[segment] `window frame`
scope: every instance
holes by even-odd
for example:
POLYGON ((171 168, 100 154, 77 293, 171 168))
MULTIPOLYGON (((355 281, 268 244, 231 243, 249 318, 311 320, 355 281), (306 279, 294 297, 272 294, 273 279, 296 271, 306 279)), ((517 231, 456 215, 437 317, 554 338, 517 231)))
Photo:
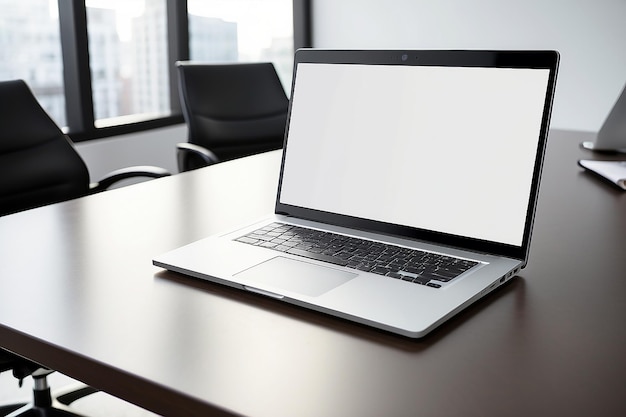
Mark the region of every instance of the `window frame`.
MULTIPOLYGON (((125 122, 104 127, 96 127, 95 121, 88 42, 86 8, 84 0, 58 0, 60 33, 64 75, 64 83, 66 108, 67 134, 74 142, 78 142, 138 132, 184 123, 178 93, 175 64, 176 60, 188 60, 190 56, 187 7, 187 0, 166 0, 167 20, 167 42, 171 115, 152 119, 144 119, 139 115, 123 116, 119 118, 125 122)), ((293 0, 294 49, 311 46, 311 0, 293 0)))

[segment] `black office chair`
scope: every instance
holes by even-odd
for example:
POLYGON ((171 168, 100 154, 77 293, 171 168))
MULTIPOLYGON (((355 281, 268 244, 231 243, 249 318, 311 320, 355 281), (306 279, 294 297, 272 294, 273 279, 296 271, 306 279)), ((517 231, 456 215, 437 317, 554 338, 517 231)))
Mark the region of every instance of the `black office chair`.
MULTIPOLYGON (((69 140, 39 104, 24 80, 0 81, 0 216, 9 214, 102 191, 121 180, 136 177, 158 178, 171 174, 162 168, 145 166, 121 169, 110 174, 97 183, 90 184, 88 168, 69 140)), ((34 400, 31 408, 28 404, 12 404, 0 406, 1 415, 13 412, 20 416, 64 416, 77 415, 64 410, 66 405, 97 390, 89 387, 52 399, 46 378, 51 371, 33 362, 0 348, 0 372, 11 370, 19 380, 32 375, 34 382, 34 400)))
POLYGON ((188 143, 177 145, 177 154, 180 172, 223 161, 281 148, 283 144, 288 105, 288 99, 272 63, 203 64, 191 62, 176 62, 179 78, 179 91, 183 113, 188 129, 188 143))
POLYGON ((90 184, 88 170, 84 162, 69 139, 41 107, 24 81, 17 80, 0 82, 0 216, 28 209, 103 191, 122 180, 136 177, 159 178, 171 174, 160 167, 140 166, 120 169, 109 174, 98 182, 90 184))

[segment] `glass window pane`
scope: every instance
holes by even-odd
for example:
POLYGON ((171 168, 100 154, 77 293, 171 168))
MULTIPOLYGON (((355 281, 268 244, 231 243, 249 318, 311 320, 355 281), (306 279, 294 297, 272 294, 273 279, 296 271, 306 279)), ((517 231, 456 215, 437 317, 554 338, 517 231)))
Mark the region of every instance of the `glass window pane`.
POLYGON ((0 80, 23 79, 29 86, 43 107, 60 127, 66 126, 63 73, 57 0, 0 0, 0 80))
POLYGON ((188 0, 190 58, 195 61, 212 62, 236 62, 269 61, 273 62, 285 89, 289 92, 291 82, 294 50, 293 39, 293 21, 292 0, 188 0))
POLYGON ((132 120, 148 119, 170 114, 169 82, 167 48, 166 0, 87 0, 87 24, 95 119, 97 127, 120 123, 119 118, 115 121, 105 120, 124 116, 133 116, 132 120))

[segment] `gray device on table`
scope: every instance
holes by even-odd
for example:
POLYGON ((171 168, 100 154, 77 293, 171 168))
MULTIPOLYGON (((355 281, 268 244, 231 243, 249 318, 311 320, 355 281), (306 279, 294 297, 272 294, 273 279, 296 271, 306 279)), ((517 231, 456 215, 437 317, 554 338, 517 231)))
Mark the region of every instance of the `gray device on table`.
POLYGON ((464 51, 329 50, 303 49, 296 52, 292 88, 275 210, 272 216, 167 252, 152 259, 154 265, 190 276, 245 290, 409 337, 420 338, 475 301, 515 276, 527 261, 558 66, 559 54, 554 51, 464 51))
POLYGON ((626 86, 625 86, 598 133, 595 141, 586 141, 581 144, 582 148, 598 152, 611 152, 626 153, 626 86))

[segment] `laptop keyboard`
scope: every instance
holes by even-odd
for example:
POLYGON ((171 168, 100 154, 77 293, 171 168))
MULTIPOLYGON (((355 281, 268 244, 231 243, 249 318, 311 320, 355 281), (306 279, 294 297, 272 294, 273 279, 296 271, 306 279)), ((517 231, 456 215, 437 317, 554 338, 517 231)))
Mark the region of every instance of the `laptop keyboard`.
POLYGON ((442 283, 446 283, 478 264, 474 261, 423 251, 322 231, 280 223, 273 223, 236 239, 236 241, 322 261, 354 269, 373 273, 435 288, 441 288, 442 283))

